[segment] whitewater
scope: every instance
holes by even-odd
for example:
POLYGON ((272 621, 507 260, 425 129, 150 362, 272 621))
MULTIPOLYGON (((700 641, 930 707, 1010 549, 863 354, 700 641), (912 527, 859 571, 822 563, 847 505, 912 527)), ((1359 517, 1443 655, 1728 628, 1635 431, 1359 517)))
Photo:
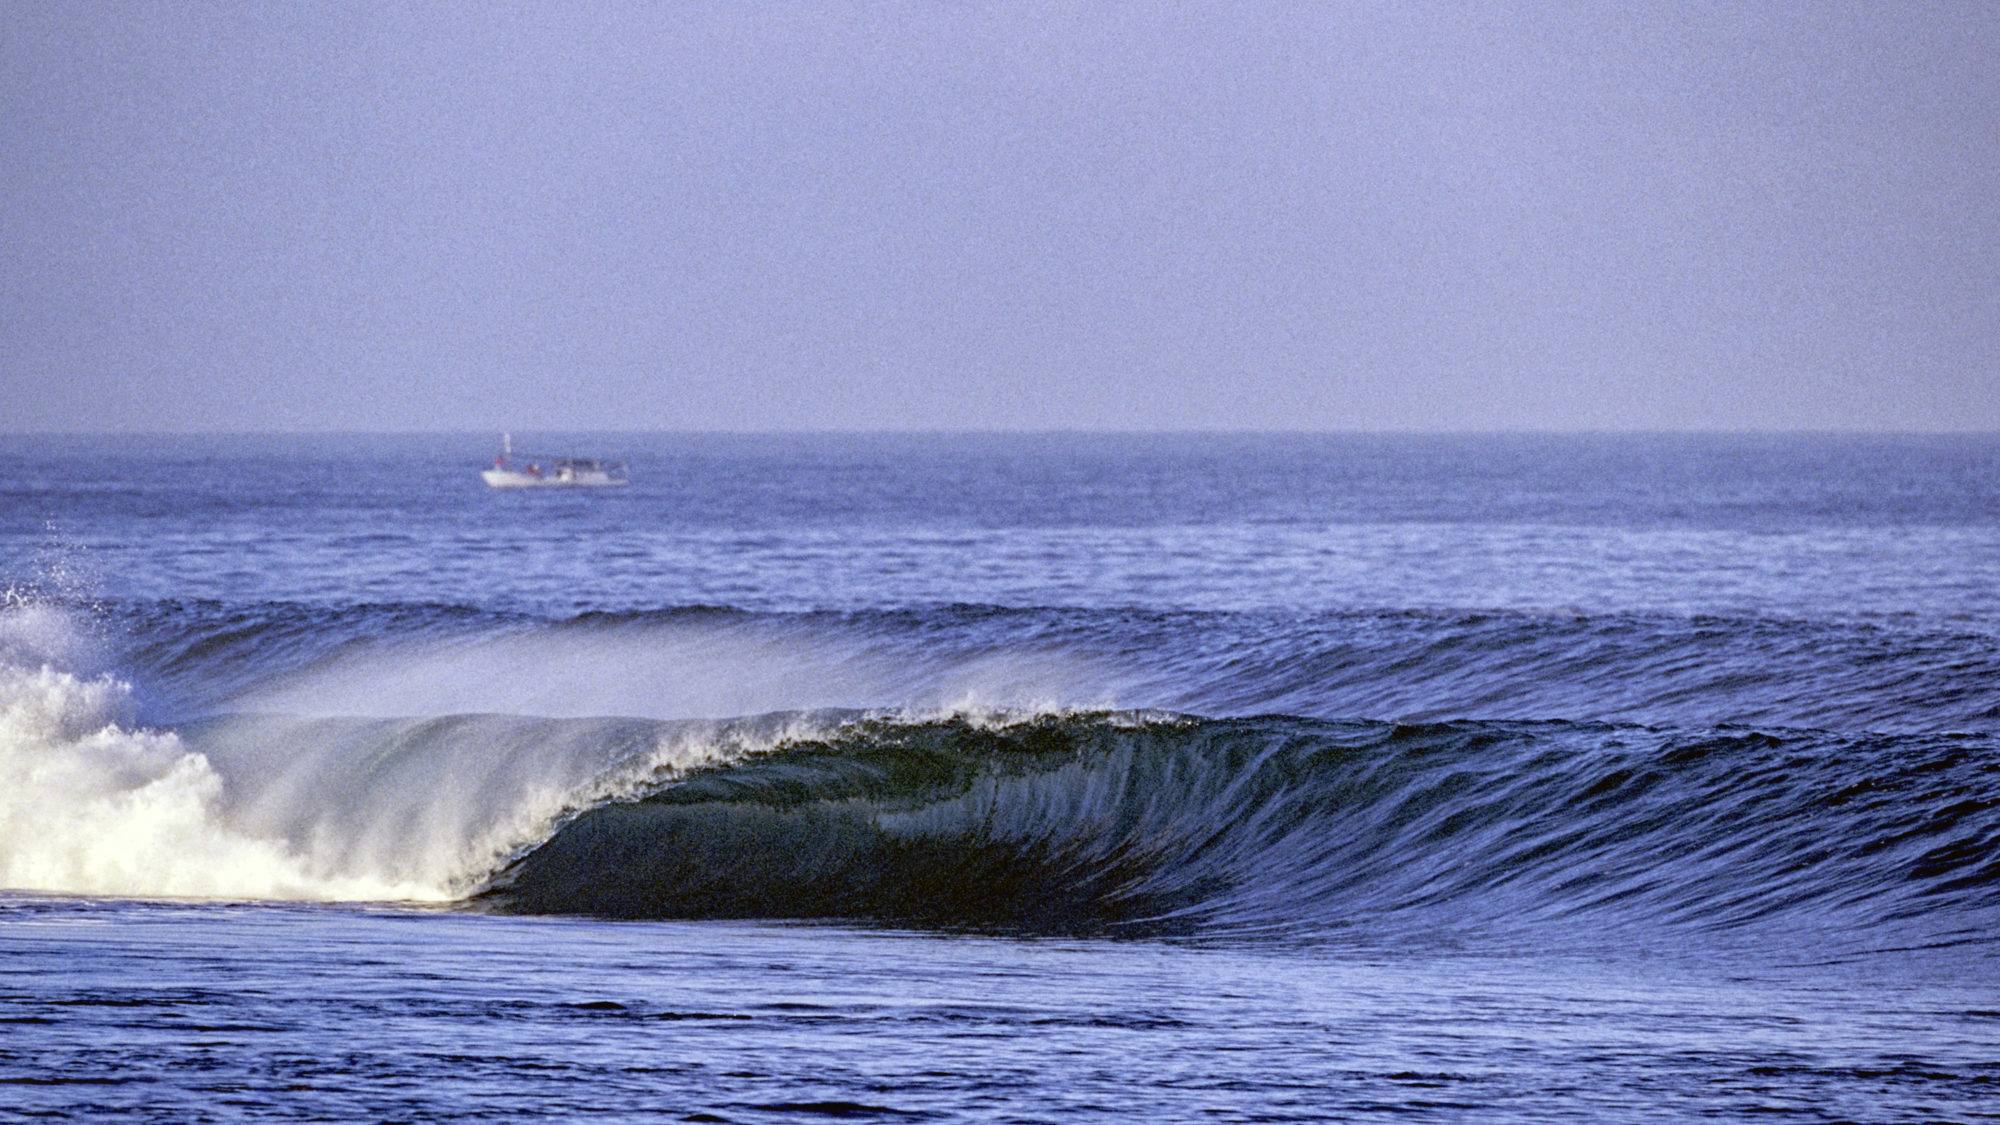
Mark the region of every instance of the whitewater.
POLYGON ((824 1117, 1272 1119, 1742 1115, 1979 1118, 2000 1068, 2000 442, 1984 437, 740 437, 583 435, 632 462, 634 485, 613 495, 486 493, 476 437, 0 439, 0 1021, 0 1118, 499 1117, 639 1111, 741 1121, 824 1117))

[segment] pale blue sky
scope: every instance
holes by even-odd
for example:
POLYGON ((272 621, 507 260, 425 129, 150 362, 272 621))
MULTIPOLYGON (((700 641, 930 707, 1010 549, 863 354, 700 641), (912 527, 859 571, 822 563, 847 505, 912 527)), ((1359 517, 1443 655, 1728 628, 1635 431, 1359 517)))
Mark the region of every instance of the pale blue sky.
POLYGON ((1989 3, 1331 4, 112 4, 0 0, 0 430, 1119 429, 2000 429, 2000 6, 1989 3))

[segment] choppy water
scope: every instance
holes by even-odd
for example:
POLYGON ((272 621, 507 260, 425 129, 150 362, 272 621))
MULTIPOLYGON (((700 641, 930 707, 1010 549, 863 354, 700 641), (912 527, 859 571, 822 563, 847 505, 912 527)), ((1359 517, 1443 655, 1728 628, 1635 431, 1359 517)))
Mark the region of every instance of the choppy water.
POLYGON ((631 459, 635 485, 616 491, 496 495, 477 484, 481 438, 0 440, 0 888, 0 1115, 450 1117, 674 1113, 747 1121, 849 1116, 962 1120, 1744 1116, 1915 1120, 2000 1115, 2000 440, 1990 438, 596 437, 561 443, 631 459))

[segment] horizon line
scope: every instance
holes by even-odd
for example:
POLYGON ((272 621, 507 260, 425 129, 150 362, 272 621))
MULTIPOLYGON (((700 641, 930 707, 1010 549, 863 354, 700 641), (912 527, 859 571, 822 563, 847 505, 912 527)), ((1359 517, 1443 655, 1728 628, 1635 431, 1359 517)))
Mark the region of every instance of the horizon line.
POLYGON ((707 437, 1271 437, 1691 437, 1698 436, 1783 437, 1959 437, 2000 436, 2000 429, 1944 429, 1848 427, 1550 428, 1281 428, 1098 428, 1076 427, 1020 428, 705 428, 526 427, 515 428, 389 429, 161 429, 0 429, 0 438, 55 437, 127 438, 332 437, 465 437, 513 433, 707 437))

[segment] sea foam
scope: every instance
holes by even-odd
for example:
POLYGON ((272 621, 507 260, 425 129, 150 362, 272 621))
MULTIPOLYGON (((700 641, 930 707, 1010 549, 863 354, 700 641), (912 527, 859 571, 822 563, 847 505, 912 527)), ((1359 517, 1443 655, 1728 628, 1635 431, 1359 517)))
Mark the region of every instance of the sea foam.
POLYGON ((434 887, 330 868, 287 839, 250 832, 232 822, 229 784, 208 758, 173 731, 149 729, 135 722, 131 685, 109 674, 79 670, 92 648, 89 634, 63 609, 11 591, 0 609, 0 888, 88 895, 316 900, 408 900, 440 897, 434 887))
POLYGON ((322 872, 282 841, 244 834, 227 823, 224 781, 203 754, 190 749, 172 732, 150 731, 128 723, 130 686, 106 675, 87 679, 45 663, 33 667, 0 663, 0 887, 83 894, 304 899, 423 898, 422 888, 322 872))

